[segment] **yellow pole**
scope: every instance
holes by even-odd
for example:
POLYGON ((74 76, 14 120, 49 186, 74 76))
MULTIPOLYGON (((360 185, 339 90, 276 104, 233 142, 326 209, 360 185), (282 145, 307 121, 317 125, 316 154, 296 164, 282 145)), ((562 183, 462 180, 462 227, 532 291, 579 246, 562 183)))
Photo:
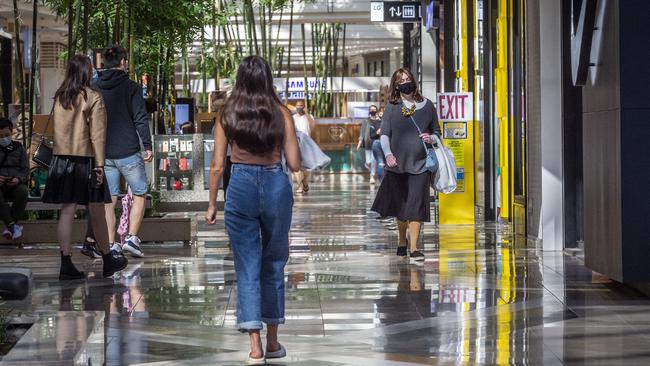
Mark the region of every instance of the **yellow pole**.
MULTIPOLYGON (((467 121, 467 138, 458 140, 444 140, 444 144, 454 152, 457 166, 463 173, 458 185, 456 192, 449 194, 440 194, 440 224, 466 224, 473 225, 475 221, 475 180, 474 147, 474 121, 467 121)), ((456 72, 457 85, 456 92, 471 92, 468 88, 469 82, 469 68, 475 65, 468 65, 467 48, 468 37, 467 26, 467 18, 468 0, 456 0, 456 8, 458 23, 456 27, 459 38, 459 44, 457 48, 460 53, 460 63, 459 68, 456 72)), ((444 132, 444 119, 441 126, 444 132)), ((452 61, 448 67, 453 67, 452 61)))

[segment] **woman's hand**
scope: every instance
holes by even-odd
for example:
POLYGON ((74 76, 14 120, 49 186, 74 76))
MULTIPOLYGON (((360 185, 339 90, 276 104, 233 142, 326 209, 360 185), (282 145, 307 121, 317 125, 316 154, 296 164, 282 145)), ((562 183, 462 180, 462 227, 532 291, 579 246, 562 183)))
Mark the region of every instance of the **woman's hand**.
POLYGON ((430 135, 426 133, 422 133, 421 135, 420 133, 420 139, 421 137, 422 141, 428 144, 432 144, 433 143, 433 139, 432 139, 431 135, 430 135))
POLYGON ((217 210, 216 205, 210 204, 207 211, 205 215, 205 217, 207 224, 212 225, 216 224, 216 218, 217 210))
POLYGON ((397 161, 394 155, 392 154, 386 156, 386 162, 387 166, 392 168, 397 166, 397 161))

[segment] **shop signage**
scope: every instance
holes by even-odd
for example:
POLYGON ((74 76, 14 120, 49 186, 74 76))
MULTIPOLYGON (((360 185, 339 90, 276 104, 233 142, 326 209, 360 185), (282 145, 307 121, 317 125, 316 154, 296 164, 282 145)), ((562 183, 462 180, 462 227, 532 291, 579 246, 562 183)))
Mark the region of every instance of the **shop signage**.
POLYGON ((371 1, 371 22, 418 22, 422 19, 421 6, 421 2, 417 1, 371 1))
POLYGON ((438 93, 438 104, 437 108, 439 120, 449 122, 465 122, 473 120, 473 112, 474 108, 473 103, 473 93, 438 93))

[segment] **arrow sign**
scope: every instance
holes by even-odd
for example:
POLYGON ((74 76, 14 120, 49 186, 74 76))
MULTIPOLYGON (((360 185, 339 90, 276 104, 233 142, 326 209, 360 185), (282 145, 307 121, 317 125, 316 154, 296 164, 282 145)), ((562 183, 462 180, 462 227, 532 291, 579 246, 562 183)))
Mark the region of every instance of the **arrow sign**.
POLYGON ((421 19, 421 3, 417 1, 371 1, 371 22, 419 22, 421 19))

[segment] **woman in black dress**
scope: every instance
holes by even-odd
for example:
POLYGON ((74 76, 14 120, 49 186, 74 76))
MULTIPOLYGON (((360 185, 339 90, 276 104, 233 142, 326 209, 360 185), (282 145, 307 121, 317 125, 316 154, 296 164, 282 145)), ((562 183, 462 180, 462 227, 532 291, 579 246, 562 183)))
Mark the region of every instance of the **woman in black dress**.
POLYGON ((104 204, 112 201, 104 177, 104 171, 106 124, 106 112, 101 94, 89 87, 93 69, 89 57, 78 55, 69 60, 65 80, 56 92, 51 119, 53 123, 54 135, 53 155, 42 200, 46 203, 62 204, 58 225, 58 236, 61 254, 60 280, 84 279, 84 273, 77 270, 71 260, 72 225, 77 205, 88 206, 91 216, 93 230, 102 255, 103 263, 103 276, 108 277, 125 268, 128 262, 124 256, 112 256, 108 242, 108 229, 105 217, 104 204))
POLYGON ((397 217, 399 234, 398 256, 407 256, 407 244, 406 231, 410 233, 410 261, 424 261, 424 254, 417 248, 422 222, 430 222, 430 186, 431 174, 426 167, 426 153, 422 141, 429 145, 433 142, 433 134, 440 136, 440 127, 438 123, 436 110, 431 101, 421 96, 412 73, 408 69, 402 68, 393 73, 390 87, 391 93, 389 103, 385 108, 381 126, 381 144, 386 160, 386 173, 371 209, 382 216, 397 217))

